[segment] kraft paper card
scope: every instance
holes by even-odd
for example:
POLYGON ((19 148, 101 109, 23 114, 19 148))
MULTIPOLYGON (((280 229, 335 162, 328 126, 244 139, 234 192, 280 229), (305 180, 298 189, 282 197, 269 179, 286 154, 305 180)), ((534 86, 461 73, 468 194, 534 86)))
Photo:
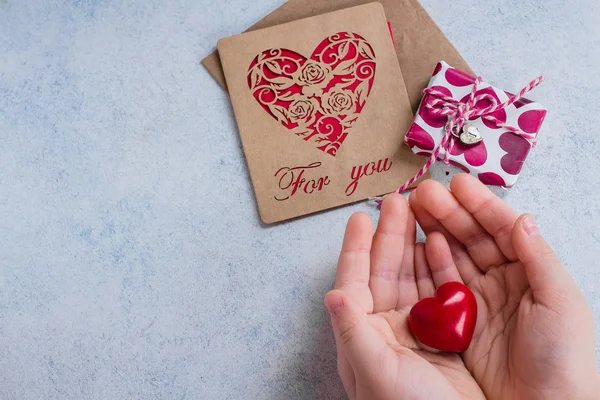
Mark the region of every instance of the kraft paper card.
POLYGON ((218 47, 254 189, 261 218, 267 224, 334 207, 390 192, 422 167, 423 159, 414 156, 409 147, 403 145, 403 137, 412 120, 411 108, 382 5, 376 2, 219 40, 218 47))
MULTIPOLYGON (((425 88, 430 78, 430 73, 441 59, 459 69, 473 75, 473 72, 417 0, 380 0, 393 30, 396 51, 413 111, 417 111, 421 98, 421 90, 425 88)), ((368 0, 289 0, 289 1, 251 27, 249 31, 260 29, 371 2, 368 0)), ((217 51, 204 58, 202 62, 207 69, 225 89, 225 80, 217 51)))

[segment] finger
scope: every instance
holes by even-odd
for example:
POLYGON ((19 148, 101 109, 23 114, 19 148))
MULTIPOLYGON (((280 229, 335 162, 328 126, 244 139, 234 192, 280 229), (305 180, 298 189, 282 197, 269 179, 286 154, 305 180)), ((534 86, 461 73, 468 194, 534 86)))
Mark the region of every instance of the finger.
POLYGON ((410 205, 417 220, 426 235, 435 231, 442 233, 448 242, 452 255, 463 281, 468 285, 474 279, 482 275, 481 271, 476 265, 471 258, 465 247, 444 228, 439 221, 423 208, 417 196, 417 191, 412 191, 410 198, 410 205))
POLYGON ((425 245, 426 249, 426 256, 434 283, 437 288, 446 283, 456 281, 463 283, 460 275, 452 257, 449 245, 444 235, 438 232, 432 232, 427 237, 425 245))
MULTIPOLYGON (((345 390, 349 398, 354 398, 356 391, 356 379, 352 368, 349 362, 344 354, 342 343, 338 339, 335 329, 334 334, 336 347, 337 357, 337 366, 339 375, 345 390)), ((333 327, 333 319, 332 321, 332 329, 333 327)))
POLYGON ((367 321, 367 315, 361 305, 341 290, 332 290, 325 297, 325 304, 330 314, 333 328, 336 340, 353 369, 357 373, 361 371, 369 371, 373 366, 372 364, 378 360, 377 355, 383 353, 387 347, 386 343, 382 338, 367 321))
POLYGON ((408 211, 408 206, 404 197, 398 194, 392 194, 385 197, 382 205, 379 223, 373 238, 371 253, 371 265, 369 286, 373 297, 373 312, 388 311, 395 308, 398 302, 399 277, 404 255, 404 250, 408 211))
POLYGON ((572 278, 562 264, 558 257, 542 237, 533 216, 526 214, 518 218, 513 231, 512 237, 514 248, 519 259, 524 266, 533 295, 535 301, 551 308, 556 305, 556 300, 562 300, 566 291, 570 290, 575 284, 572 278))
POLYGON ((498 246, 506 258, 512 261, 517 261, 516 253, 512 243, 512 232, 514 224, 517 219, 518 215, 508 204, 499 198, 488 188, 476 178, 469 174, 459 174, 452 179, 451 184, 451 190, 455 197, 468 212, 470 212, 477 221, 495 240, 498 246))
POLYGON ((441 223, 451 235, 464 245, 475 264, 484 272, 492 267, 504 264, 508 261, 499 248, 492 236, 488 234, 474 218, 441 183, 429 179, 420 184, 416 190, 418 200, 422 207, 441 223))
POLYGON ((395 308, 400 309, 406 306, 413 306, 419 299, 418 288, 417 288, 414 263, 414 256, 416 240, 416 221, 412 210, 408 206, 408 213, 404 247, 404 254, 399 276, 398 302, 395 308))
POLYGON ((426 258, 425 249, 425 243, 416 243, 414 255, 414 265, 417 283, 419 299, 431 297, 435 294, 435 286, 432 278, 431 271, 426 258))
POLYGON ((356 379, 354 373, 350 364, 343 352, 343 349, 341 345, 338 340, 336 340, 337 358, 338 373, 339 375, 345 390, 349 397, 350 398, 354 398, 356 391, 356 379))
POLYGON ((373 306, 373 301, 369 285, 370 263, 370 254, 373 228, 371 218, 367 215, 363 213, 355 213, 350 218, 347 224, 341 251, 337 265, 335 288, 342 290, 352 297, 356 299, 361 306, 368 312, 372 312, 373 306))

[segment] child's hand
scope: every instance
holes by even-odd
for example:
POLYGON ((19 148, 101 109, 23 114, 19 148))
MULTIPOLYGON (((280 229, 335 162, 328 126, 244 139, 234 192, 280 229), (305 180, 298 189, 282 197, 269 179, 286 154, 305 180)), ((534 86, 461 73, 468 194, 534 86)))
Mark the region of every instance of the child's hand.
MULTIPOLYGON (((389 399, 458 399, 462 398, 483 399, 483 393, 465 366, 461 357, 455 354, 433 354, 419 349, 408 328, 407 317, 411 307, 421 298, 433 295, 435 282, 437 286, 459 276, 435 272, 431 277, 422 244, 415 247, 415 219, 405 199, 399 195, 386 196, 382 207, 379 225, 373 238, 371 218, 364 214, 355 214, 349 220, 338 265, 335 289, 326 295, 325 302, 331 315, 338 351, 338 370, 350 399, 380 400, 389 399)), ((430 254, 429 263, 434 271, 442 271, 446 266, 438 254, 430 254)), ((437 241, 444 241, 443 236, 439 235, 437 241)))
POLYGON ((527 218, 519 218, 509 207, 475 179, 462 174, 452 181, 453 194, 436 182, 426 181, 411 196, 411 208, 427 236, 427 246, 415 245, 413 214, 400 196, 388 196, 384 202, 377 234, 371 239, 371 222, 364 214, 354 215, 349 222, 339 263, 335 289, 324 300, 331 314, 338 350, 338 365, 345 388, 352 399, 441 398, 491 398, 530 399, 541 398, 548 399, 595 398, 600 387, 595 361, 591 312, 570 276, 527 218), (463 355, 433 354, 419 349, 407 327, 406 318, 411 306, 420 298, 432 296, 436 286, 451 280, 465 281, 478 299, 478 321, 472 344, 463 355))
POLYGON ((450 246, 444 257, 455 260, 453 268, 474 293, 478 303, 478 320, 471 347, 462 355, 466 366, 489 399, 600 399, 600 381, 595 359, 593 323, 592 313, 582 294, 556 255, 541 236, 531 216, 518 217, 514 211, 471 175, 459 175, 453 179, 450 192, 438 182, 428 181, 420 185, 410 198, 410 203, 417 219, 426 234, 442 232, 450 246))

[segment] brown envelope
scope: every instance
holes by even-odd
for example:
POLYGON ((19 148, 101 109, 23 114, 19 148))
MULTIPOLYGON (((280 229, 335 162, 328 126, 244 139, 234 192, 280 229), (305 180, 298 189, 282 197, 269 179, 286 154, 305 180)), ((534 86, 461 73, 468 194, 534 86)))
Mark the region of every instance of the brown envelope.
POLYGON ((402 145, 403 137, 412 119, 409 99, 388 28, 386 16, 381 3, 370 3, 242 34, 220 40, 218 46, 261 217, 266 224, 362 200, 368 197, 391 192, 423 166, 424 158, 414 156, 408 147, 402 145))
MULTIPOLYGON (((469 73, 473 72, 417 0, 379 0, 384 7, 386 16, 392 27, 398 60, 400 65, 413 111, 417 110, 421 97, 421 91, 427 84, 434 68, 438 61, 444 60, 454 67, 469 73)), ((345 8, 368 3, 373 0, 289 0, 289 1, 251 27, 248 31, 260 29, 345 8)), ((204 58, 202 62, 211 74, 225 88, 225 80, 217 51, 204 58)))

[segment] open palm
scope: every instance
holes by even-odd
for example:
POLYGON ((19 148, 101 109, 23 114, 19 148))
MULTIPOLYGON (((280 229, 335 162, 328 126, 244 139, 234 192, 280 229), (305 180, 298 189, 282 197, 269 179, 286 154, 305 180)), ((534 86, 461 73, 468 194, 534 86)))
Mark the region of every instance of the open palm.
POLYGON ((441 398, 445 399, 484 398, 483 394, 458 354, 437 354, 422 350, 414 339, 408 327, 407 318, 410 309, 419 299, 433 296, 436 286, 460 278, 457 273, 448 275, 446 265, 452 260, 443 235, 431 236, 426 249, 424 244, 415 244, 416 222, 413 214, 404 198, 398 194, 387 197, 382 208, 380 221, 374 237, 371 218, 358 212, 349 219, 336 277, 336 289, 328 294, 325 301, 330 311, 337 315, 332 320, 338 348, 338 366, 341 377, 350 399, 441 398))
POLYGON ((432 181, 423 182, 410 198, 410 204, 420 225, 426 233, 441 232, 447 240, 458 271, 463 281, 475 294, 478 304, 478 320, 472 344, 462 356, 465 364, 489 399, 508 399, 597 398, 598 374, 593 351, 594 347, 593 318, 590 309, 575 283, 552 250, 542 238, 531 215, 519 218, 516 212, 470 175, 459 175, 453 179, 450 192, 439 183, 432 181))
POLYGON ((387 196, 384 202, 378 228, 373 237, 370 217, 357 213, 349 221, 339 262, 335 289, 326 296, 326 304, 331 313, 338 350, 338 364, 343 383, 350 397, 359 399, 434 398, 583 398, 594 393, 598 380, 593 351, 593 330, 589 310, 574 283, 541 237, 524 224, 510 208, 476 180, 465 174, 452 180, 452 193, 436 182, 426 181, 411 195, 410 209, 400 195, 387 196), (420 348, 411 335, 407 325, 408 311, 419 299, 432 296, 436 287, 453 280, 462 281, 475 293, 478 304, 478 320, 472 344, 462 356, 445 353, 431 353, 420 348), (427 235, 426 244, 415 244, 415 217, 427 235), (565 331, 574 324, 581 328, 569 335, 565 331))

